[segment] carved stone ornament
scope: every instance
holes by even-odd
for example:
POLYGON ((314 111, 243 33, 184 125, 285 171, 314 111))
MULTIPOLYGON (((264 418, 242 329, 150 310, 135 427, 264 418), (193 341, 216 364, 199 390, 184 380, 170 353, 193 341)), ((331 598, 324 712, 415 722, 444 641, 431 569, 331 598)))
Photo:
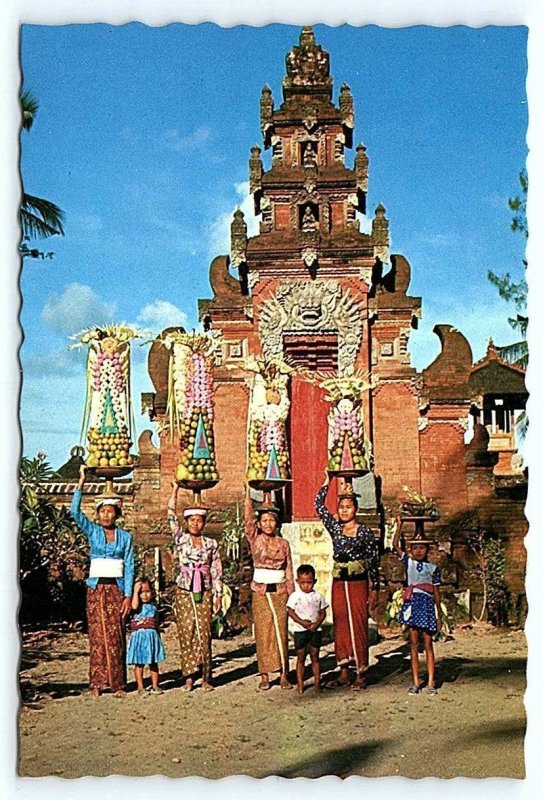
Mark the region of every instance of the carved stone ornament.
POLYGON ((249 270, 247 277, 248 285, 250 290, 253 290, 260 280, 260 273, 255 270, 249 270))
POLYGON ((311 267, 317 260, 318 256, 318 251, 316 247, 312 245, 307 245, 302 247, 302 260, 307 267, 311 267))
POLYGON ((369 160, 367 155, 366 148, 363 144, 359 144, 356 149, 356 155, 354 161, 355 173, 358 187, 365 193, 367 193, 368 186, 368 182, 369 160))
POLYGON ((349 85, 345 83, 341 86, 339 98, 339 104, 342 122, 348 128, 354 128, 354 117, 353 98, 349 85))
POLYGON ((348 290, 342 290, 340 283, 332 280, 310 282, 302 281, 280 283, 274 296, 262 305, 260 316, 259 333, 265 358, 270 360, 283 358, 283 333, 302 334, 322 331, 338 333, 338 367, 340 375, 354 367, 362 336, 362 315, 359 303, 352 298, 348 290))
POLYGON ((243 212, 238 208, 234 213, 231 225, 231 263, 232 267, 237 268, 242 264, 246 262, 247 232, 247 226, 245 222, 243 212))
POLYGON ((274 103, 271 90, 266 84, 262 90, 260 105, 260 117, 261 129, 263 132, 269 127, 272 122, 274 107, 274 103))
POLYGON ((305 26, 301 32, 298 46, 295 45, 286 57, 286 65, 287 75, 283 80, 283 86, 287 93, 289 89, 305 86, 318 86, 331 91, 332 80, 329 74, 329 54, 316 44, 313 29, 309 26, 305 26))
POLYGON ((308 108, 303 120, 303 124, 307 131, 311 131, 316 127, 318 123, 318 119, 317 114, 315 108, 308 108))
POLYGON ((372 284, 372 279, 373 267, 360 267, 359 272, 359 278, 370 288, 372 284))
POLYGON ((261 149, 256 145, 251 148, 251 155, 249 161, 249 190, 252 195, 256 190, 261 188, 262 183, 263 167, 261 156, 261 149))

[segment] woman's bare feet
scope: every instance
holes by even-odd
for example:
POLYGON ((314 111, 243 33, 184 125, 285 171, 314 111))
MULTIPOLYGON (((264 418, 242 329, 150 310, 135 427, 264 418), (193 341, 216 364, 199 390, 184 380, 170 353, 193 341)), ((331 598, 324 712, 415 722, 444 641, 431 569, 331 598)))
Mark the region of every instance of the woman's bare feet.
POLYGON ((281 689, 292 689, 293 687, 291 683, 289 681, 286 675, 282 674, 280 680, 280 685, 281 689))
POLYGON ((355 691, 361 691, 366 689, 366 683, 364 674, 359 673, 352 684, 351 689, 355 691))
POLYGON ((213 688, 212 684, 207 681, 203 681, 202 684, 202 689, 206 692, 210 692, 214 691, 214 686, 213 688))
POLYGON ((194 685, 194 679, 190 677, 186 678, 184 686, 182 687, 184 691, 189 692, 193 691, 194 685))
POLYGON ((270 684, 268 675, 261 674, 261 678, 257 688, 258 688, 259 691, 266 691, 270 689, 270 684))
POLYGON ((114 692, 113 691, 113 696, 116 697, 121 697, 121 698, 126 696, 126 692, 124 689, 120 689, 114 692))
POLYGON ((97 698, 101 696, 101 689, 96 687, 93 687, 91 690, 92 696, 95 698, 97 698))

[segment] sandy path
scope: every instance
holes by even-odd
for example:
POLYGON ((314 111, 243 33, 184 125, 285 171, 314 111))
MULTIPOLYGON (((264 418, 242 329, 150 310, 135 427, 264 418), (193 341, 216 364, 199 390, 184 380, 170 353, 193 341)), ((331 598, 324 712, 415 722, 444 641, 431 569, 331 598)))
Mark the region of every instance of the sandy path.
MULTIPOLYGON (((437 644, 439 696, 408 696, 409 663, 403 638, 386 639, 372 649, 371 685, 365 693, 355 693, 348 689, 323 692, 319 697, 310 687, 302 697, 275 687, 268 693, 256 693, 254 648, 248 635, 214 643, 216 691, 208 695, 198 690, 188 695, 179 688, 174 629, 170 628, 163 637, 169 656, 163 668, 165 695, 141 698, 135 692, 122 699, 105 695, 96 700, 87 693, 87 637, 76 633, 43 632, 24 635, 22 689, 25 700, 20 713, 20 776, 58 775, 67 778, 110 774, 223 777, 234 774, 319 777, 325 774, 379 776, 387 775, 455 777, 524 777, 523 759, 525 666, 526 648, 523 632, 496 631, 480 625, 472 630, 455 632, 455 639, 437 644), (420 739, 427 743, 423 751, 433 753, 433 761, 421 756, 420 739)), ((324 650, 323 668, 333 668, 331 645, 324 650)))

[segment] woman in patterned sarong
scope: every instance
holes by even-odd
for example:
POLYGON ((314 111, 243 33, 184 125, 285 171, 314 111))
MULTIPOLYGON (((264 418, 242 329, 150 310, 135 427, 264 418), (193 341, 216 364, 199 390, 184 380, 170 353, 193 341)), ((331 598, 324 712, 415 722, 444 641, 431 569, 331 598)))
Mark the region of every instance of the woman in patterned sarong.
POLYGON ((87 536, 90 547, 90 572, 87 581, 87 611, 90 659, 89 682, 93 696, 98 697, 104 689, 110 689, 115 696, 123 696, 126 680, 124 623, 130 613, 134 578, 134 558, 132 535, 115 524, 121 514, 122 502, 118 497, 101 497, 96 504, 98 523, 92 521, 81 510, 82 492, 86 478, 87 466, 81 466, 80 478, 72 500, 71 513, 76 523, 87 536))
POLYGON ((199 507, 186 508, 183 513, 187 530, 182 531, 176 512, 178 485, 173 481, 171 494, 168 504, 168 518, 179 560, 180 571, 177 580, 174 608, 180 648, 181 669, 185 678, 184 689, 192 691, 197 673, 201 672, 203 690, 212 692, 211 675, 212 671, 211 652, 211 624, 212 612, 220 610, 222 593, 222 566, 218 543, 213 539, 203 535, 206 519, 207 509, 199 507))
POLYGON ((289 543, 280 536, 279 509, 263 506, 257 511, 257 519, 255 523, 253 505, 247 488, 245 511, 245 521, 246 535, 251 551, 254 570, 252 585, 252 607, 260 682, 257 689, 266 690, 270 688, 269 674, 275 672, 280 672, 280 686, 285 689, 292 689, 288 678, 287 601, 289 594, 294 591, 294 587, 291 552, 289 543))
POLYGON ((368 668, 369 652, 368 620, 370 614, 375 613, 378 598, 379 578, 379 561, 378 544, 370 529, 356 522, 357 500, 349 483, 338 497, 337 517, 332 515, 325 504, 329 483, 329 477, 326 471, 324 483, 315 497, 315 508, 333 542, 333 559, 332 606, 336 660, 340 669, 338 678, 327 683, 328 688, 350 684, 349 667, 353 663, 356 673, 350 688, 360 690, 366 689, 365 674, 368 668))

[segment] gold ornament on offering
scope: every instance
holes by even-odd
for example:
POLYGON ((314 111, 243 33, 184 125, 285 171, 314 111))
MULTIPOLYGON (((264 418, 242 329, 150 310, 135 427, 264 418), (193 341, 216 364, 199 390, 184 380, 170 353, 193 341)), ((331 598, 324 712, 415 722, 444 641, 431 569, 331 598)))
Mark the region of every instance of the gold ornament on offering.
POLYGON ((197 495, 203 489, 212 487, 218 482, 219 476, 216 460, 213 428, 214 414, 213 379, 214 354, 219 340, 211 335, 194 333, 190 334, 175 331, 165 335, 162 341, 170 351, 169 370, 168 408, 171 434, 177 429, 180 446, 180 455, 174 478, 180 486, 190 489, 197 495))

